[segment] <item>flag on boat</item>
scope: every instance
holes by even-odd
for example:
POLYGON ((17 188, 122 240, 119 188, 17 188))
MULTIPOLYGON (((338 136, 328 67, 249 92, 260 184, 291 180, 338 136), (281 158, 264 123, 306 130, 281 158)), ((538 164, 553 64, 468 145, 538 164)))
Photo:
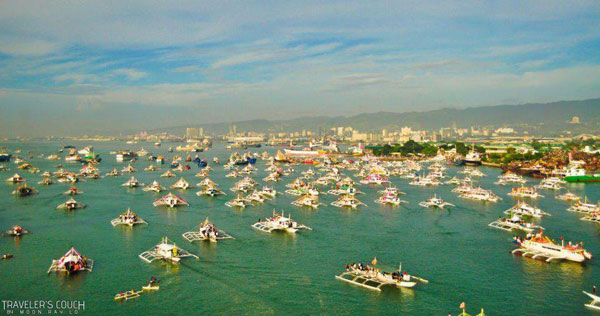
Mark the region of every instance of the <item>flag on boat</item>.
POLYGON ((375 256, 374 258, 371 263, 373 264, 371 265, 377 265, 377 259, 375 256))

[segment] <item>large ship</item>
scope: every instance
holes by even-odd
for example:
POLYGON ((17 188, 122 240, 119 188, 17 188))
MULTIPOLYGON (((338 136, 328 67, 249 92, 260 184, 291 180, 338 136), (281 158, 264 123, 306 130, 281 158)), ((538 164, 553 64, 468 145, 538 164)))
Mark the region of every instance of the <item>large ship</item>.
POLYGON ((573 168, 568 170, 567 171, 564 180, 571 183, 576 182, 600 182, 600 174, 587 175, 584 168, 573 168))

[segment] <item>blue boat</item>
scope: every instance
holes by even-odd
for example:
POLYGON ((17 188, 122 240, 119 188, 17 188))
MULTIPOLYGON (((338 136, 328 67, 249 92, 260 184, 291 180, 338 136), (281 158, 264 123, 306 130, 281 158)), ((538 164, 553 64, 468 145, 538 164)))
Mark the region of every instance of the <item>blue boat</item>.
POLYGON ((202 160, 198 162, 198 167, 203 168, 207 166, 207 162, 204 160, 202 160))
POLYGON ((10 154, 5 153, 1 153, 0 156, 0 162, 9 162, 12 155, 10 154))

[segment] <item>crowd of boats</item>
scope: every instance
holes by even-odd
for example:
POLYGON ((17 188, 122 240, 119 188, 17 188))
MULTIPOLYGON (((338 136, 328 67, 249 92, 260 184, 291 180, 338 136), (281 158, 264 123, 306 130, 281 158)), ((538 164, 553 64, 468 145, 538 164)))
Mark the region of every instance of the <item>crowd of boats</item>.
MULTIPOLYGON (((427 161, 412 159, 397 161, 383 161, 370 156, 333 162, 328 156, 311 155, 309 160, 278 153, 272 156, 266 152, 250 154, 233 152, 223 167, 227 173, 226 177, 236 181, 229 189, 234 196, 223 204, 232 208, 241 209, 266 202, 283 193, 293 197, 292 206, 314 210, 329 204, 321 202, 321 197, 327 195, 334 197, 331 206, 351 210, 366 208, 367 204, 361 201, 359 186, 378 187, 379 196, 373 203, 395 207, 409 203, 390 178, 395 177, 407 180, 408 185, 421 187, 454 186, 451 191, 462 199, 485 203, 495 203, 503 199, 490 189, 475 185, 478 179, 487 176, 473 162, 459 169, 457 176, 450 178, 445 173, 451 164, 439 156, 427 161), (267 174, 262 185, 252 177, 259 171, 257 160, 264 160, 264 170, 267 174), (284 192, 278 192, 273 184, 290 177, 284 192), (309 167, 299 173, 293 168, 302 164, 309 167)), ((495 184, 501 186, 513 186, 507 195, 516 200, 514 206, 504 211, 489 227, 521 234, 512 238, 516 246, 513 254, 547 261, 562 260, 582 262, 592 259, 592 254, 579 243, 565 242, 562 236, 560 244, 549 238, 537 221, 551 214, 527 203, 544 197, 540 190, 562 191, 567 181, 559 177, 548 177, 534 186, 527 186, 528 181, 520 175, 508 172, 499 176, 495 184)), ((37 184, 46 186, 53 185, 54 181, 71 185, 64 194, 69 196, 66 201, 55 208, 70 211, 86 208, 74 197, 84 193, 75 186, 82 180, 102 178, 99 168, 101 160, 91 146, 78 151, 69 147, 64 162, 81 162, 80 171, 66 171, 61 164, 56 172, 42 172, 43 179, 37 184)), ((174 153, 166 171, 161 171, 160 178, 172 178, 191 169, 189 163, 197 163, 199 170, 194 176, 202 180, 194 185, 181 176, 168 188, 175 191, 197 190, 196 195, 209 198, 228 195, 211 177, 211 171, 221 164, 218 157, 213 158, 211 165, 203 158, 188 156, 184 158, 174 153)), ((428 281, 408 274, 400 268, 396 271, 385 272, 379 268, 359 263, 345 265, 345 271, 335 278, 373 290, 379 290, 385 285, 409 288, 428 281)), ((163 168, 167 158, 163 156, 155 156, 142 149, 136 152, 128 151, 114 152, 116 161, 128 162, 121 170, 114 168, 103 177, 129 176, 122 186, 131 189, 140 188, 146 192, 160 193, 168 189, 156 180, 145 186, 133 175, 138 171, 135 167, 136 160, 145 158, 150 162, 143 172, 151 173, 163 168)), ((198 258, 198 256, 181 248, 165 236, 156 246, 139 254, 139 258, 149 263, 159 259, 177 264, 183 258, 198 258)), ((292 219, 291 213, 281 210, 250 225, 254 229, 268 233, 279 231, 294 233, 311 228, 292 219)), ((79 253, 74 247, 63 256, 53 262, 47 272, 67 272, 92 271, 94 262, 79 253)), ((600 223, 600 206, 568 191, 554 197, 571 204, 567 211, 584 214, 581 220, 600 223)), ((215 241, 234 238, 218 228, 206 218, 197 228, 181 234, 188 242, 201 241, 215 241)), ((18 172, 5 180, 17 186, 12 194, 19 197, 26 197, 39 193, 18 172)), ((191 205, 180 195, 170 192, 153 201, 154 207, 172 209, 191 205)), ((149 225, 139 216, 129 208, 109 222, 114 226, 149 225)), ((417 204, 423 208, 442 210, 456 206, 435 193, 417 204)), ((19 158, 18 169, 40 174, 39 169, 19 158)), ((29 232, 16 224, 6 234, 20 236, 29 232)), ((116 295, 115 299, 135 297, 140 293, 134 290, 116 295)), ((60 156, 53 154, 45 159, 58 160, 60 156)), ((178 148, 178 151, 199 152, 188 148, 178 148)))

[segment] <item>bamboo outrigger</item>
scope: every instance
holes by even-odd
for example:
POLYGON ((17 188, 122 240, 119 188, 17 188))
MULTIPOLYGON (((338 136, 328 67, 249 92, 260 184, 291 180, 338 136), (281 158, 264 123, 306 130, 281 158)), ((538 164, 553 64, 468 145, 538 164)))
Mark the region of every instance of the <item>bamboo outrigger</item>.
POLYGON ((199 241, 204 241, 217 242, 218 240, 229 239, 234 239, 232 236, 221 230, 218 230, 214 224, 209 221, 207 216, 205 221, 201 223, 197 230, 187 232, 181 235, 190 242, 199 241))
POLYGON ((174 243, 170 241, 167 237, 163 237, 160 243, 148 250, 140 254, 138 257, 148 263, 150 263, 156 260, 163 260, 170 261, 174 263, 178 263, 181 258, 188 257, 193 257, 199 260, 199 257, 180 248, 174 243))
MULTIPOLYGON (((355 263, 346 266, 346 271, 334 277, 337 279, 372 290, 377 291, 381 291, 381 287, 390 285, 403 288, 411 288, 417 285, 418 282, 429 283, 429 281, 425 279, 407 274, 406 271, 402 272, 400 263, 398 270, 391 273, 366 265, 366 266, 360 263, 354 264, 355 263)), ((375 258, 372 262, 375 266, 377 262, 375 258)))

